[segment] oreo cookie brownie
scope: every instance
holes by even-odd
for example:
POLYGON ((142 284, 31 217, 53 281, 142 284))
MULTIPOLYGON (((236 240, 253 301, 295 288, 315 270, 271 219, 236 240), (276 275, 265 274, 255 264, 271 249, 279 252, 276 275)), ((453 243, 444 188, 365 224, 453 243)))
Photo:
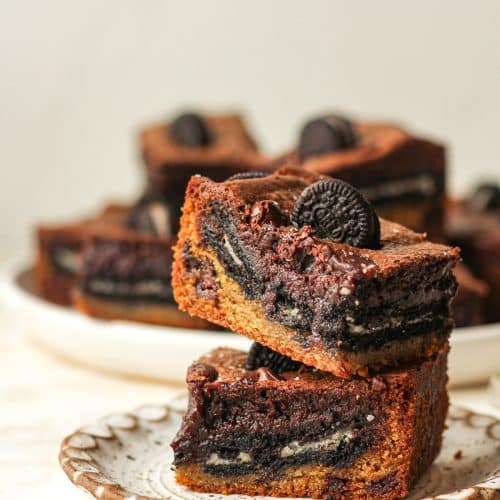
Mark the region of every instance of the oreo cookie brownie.
POLYGON ((357 187, 368 200, 373 204, 381 216, 421 232, 427 231, 432 238, 442 238, 443 224, 443 207, 445 188, 445 150, 442 145, 414 135, 396 126, 386 123, 353 122, 342 116, 333 114, 318 117, 307 122, 301 130, 296 151, 290 155, 289 160, 315 172, 341 179, 357 187))
POLYGON ((95 216, 75 223, 56 225, 42 225, 37 228, 37 237, 38 247, 35 268, 36 281, 39 291, 43 297, 52 302, 62 305, 69 305, 71 301, 71 290, 76 281, 81 269, 81 254, 85 243, 95 231, 105 230, 105 228, 122 225, 127 216, 129 208, 123 205, 112 204, 106 207, 102 212, 95 216))
POLYGON ((203 357, 188 369, 187 379, 190 396, 189 407, 181 428, 172 444, 177 481, 193 490, 212 493, 341 499, 348 498, 396 499, 406 497, 412 487, 438 454, 448 405, 446 368, 447 346, 443 346, 435 355, 422 363, 364 379, 358 378, 347 380, 294 363, 276 354, 271 355, 260 347, 248 359, 246 353, 229 349, 218 349, 203 357))
POLYGON ((449 306, 457 288, 452 269, 459 258, 459 249, 431 243, 425 237, 399 225, 379 218, 371 206, 358 191, 346 183, 299 169, 284 168, 266 177, 228 180, 219 184, 201 176, 192 177, 187 190, 178 242, 174 251, 173 284, 175 297, 180 309, 245 335, 297 361, 346 378, 356 374, 367 375, 370 368, 374 371, 430 356, 446 344, 453 323, 449 306))
POLYGON ((203 319, 193 318, 179 310, 173 299, 171 283, 172 248, 176 237, 172 232, 171 212, 166 201, 149 193, 135 204, 129 211, 123 225, 114 227, 94 235, 86 245, 82 255, 82 264, 79 281, 73 293, 73 305, 82 312, 99 318, 127 320, 181 327, 200 328, 215 328, 203 319))
POLYGON ((187 184, 191 176, 197 174, 205 175, 217 181, 221 181, 234 174, 251 170, 261 170, 267 168, 267 158, 258 152, 257 147, 246 126, 242 117, 238 114, 204 115, 197 113, 187 112, 178 115, 170 123, 162 123, 145 129, 140 135, 140 145, 151 189, 168 197, 171 208, 176 219, 180 218, 180 209, 182 205, 187 184))

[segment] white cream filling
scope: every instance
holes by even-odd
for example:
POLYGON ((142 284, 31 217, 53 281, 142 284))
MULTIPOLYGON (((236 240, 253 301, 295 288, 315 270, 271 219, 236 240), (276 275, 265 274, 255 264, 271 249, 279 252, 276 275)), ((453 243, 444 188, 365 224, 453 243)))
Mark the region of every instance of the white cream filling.
POLYGON ((436 186, 434 178, 427 174, 422 174, 415 177, 404 179, 382 182, 371 186, 367 186, 359 189, 367 199, 373 201, 379 198, 398 197, 406 194, 417 193, 428 197, 436 193, 436 186))
POLYGON ((67 248, 59 248, 54 251, 53 256, 54 260, 58 266, 66 271, 73 273, 78 273, 81 269, 82 265, 82 261, 81 256, 79 252, 75 250, 67 248))
MULTIPOLYGON (((281 449, 280 454, 280 458, 286 458, 310 451, 335 451, 343 442, 347 442, 351 440, 353 436, 353 432, 347 428, 343 428, 319 440, 300 444, 299 441, 293 441, 281 449)), ((205 465, 219 466, 234 465, 239 465, 253 462, 252 456, 246 452, 240 452, 236 457, 231 459, 220 457, 218 453, 211 453, 205 465)), ((370 415, 368 417, 374 417, 370 415)))
POLYGON ((353 436, 352 430, 345 428, 337 431, 317 441, 309 442, 302 444, 297 441, 293 441, 291 442, 281 450, 280 455, 282 458, 286 458, 310 451, 334 451, 344 442, 348 442, 353 436))
POLYGON ((108 295, 137 296, 160 295, 165 292, 165 285, 157 280, 145 281, 134 283, 122 283, 104 279, 94 278, 89 281, 87 287, 93 292, 108 295))
POLYGON ((228 239, 226 235, 224 235, 224 237, 223 242, 224 246, 233 260, 238 266, 242 266, 244 264, 241 260, 236 254, 228 239))
POLYGON ((399 328, 403 323, 406 325, 414 325, 428 320, 432 317, 432 313, 428 313, 412 319, 409 319, 405 316, 393 317, 389 318, 385 321, 382 321, 373 325, 368 328, 366 326, 355 324, 354 319, 349 316, 345 317, 350 334, 357 334, 361 335, 367 333, 373 333, 374 330, 382 330, 388 328, 399 328))
POLYGON ((206 460, 206 465, 212 465, 216 466, 223 465, 237 465, 247 463, 251 463, 252 459, 251 455, 245 452, 240 452, 236 458, 232 459, 221 458, 217 453, 211 453, 207 461, 206 460))

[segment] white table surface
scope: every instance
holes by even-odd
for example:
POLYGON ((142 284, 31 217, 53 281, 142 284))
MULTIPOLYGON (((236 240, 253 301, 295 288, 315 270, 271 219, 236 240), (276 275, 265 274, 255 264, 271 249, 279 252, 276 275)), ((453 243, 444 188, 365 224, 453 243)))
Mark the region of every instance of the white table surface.
MULTIPOLYGON (((182 386, 168 385, 127 379, 90 371, 82 367, 72 365, 35 346, 15 333, 0 313, 0 498, 33 499, 84 499, 89 497, 70 483, 58 465, 58 451, 61 440, 78 427, 92 422, 103 415, 117 411, 127 411, 146 403, 158 403, 178 394, 184 390, 182 386)), ((491 406, 491 395, 485 386, 471 389, 456 390, 451 393, 452 401, 480 412, 494 414, 500 418, 500 409, 491 406)))

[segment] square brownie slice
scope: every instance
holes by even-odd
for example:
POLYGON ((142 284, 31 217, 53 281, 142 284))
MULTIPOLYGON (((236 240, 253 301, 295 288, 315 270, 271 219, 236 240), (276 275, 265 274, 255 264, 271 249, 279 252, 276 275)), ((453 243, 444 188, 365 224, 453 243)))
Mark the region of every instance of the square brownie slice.
MULTIPOLYGON (((284 168, 267 177, 217 183, 199 176, 192 178, 188 187, 173 268, 174 295, 180 309, 235 331, 305 364, 345 377, 400 364, 432 355, 445 344, 453 324, 449 306, 457 288, 452 269, 459 258, 458 249, 431 243, 422 235, 388 221, 380 220, 380 240, 372 241, 374 248, 361 248, 333 241, 308 224, 296 227, 297 208, 304 199, 304 193, 316 193, 316 187, 334 181, 310 172, 284 168), (206 274, 213 276, 208 289, 204 290, 206 274)), ((375 229, 378 222, 358 195, 351 192, 364 208, 347 204, 331 210, 327 207, 305 207, 303 215, 314 214, 328 226, 332 214, 340 215, 345 224, 341 232, 352 230, 356 237, 365 229, 375 229)), ((348 198, 331 196, 333 200, 342 201, 348 198)), ((342 182, 342 189, 355 190, 342 182)))
POLYGON ((395 125, 379 122, 354 122, 337 115, 326 115, 307 122, 302 129, 296 151, 290 156, 289 160, 318 173, 341 179, 357 187, 376 208, 380 216, 420 232, 427 232, 432 238, 443 239, 443 205, 444 201, 446 164, 444 146, 425 138, 419 137, 395 125))
POLYGON ((71 289, 75 283, 81 269, 81 254, 85 243, 94 232, 104 230, 109 227, 121 226, 126 219, 129 207, 117 204, 111 204, 95 216, 73 223, 54 225, 42 225, 38 227, 36 233, 38 246, 35 267, 36 280, 39 291, 43 297, 52 302, 62 305, 69 305, 71 301, 71 289))
POLYGON ((276 374, 267 368, 246 370, 246 353, 229 349, 218 349, 198 360, 188 369, 189 407, 181 428, 172 444, 177 481, 193 490, 212 493, 341 499, 348 498, 369 498, 392 499, 405 497, 423 472, 430 466, 440 449, 448 403, 446 388, 447 345, 435 355, 421 364, 367 378, 340 379, 332 375, 304 367, 276 374))
POLYGON ((151 126, 142 131, 139 138, 143 158, 146 166, 150 189, 167 197, 176 218, 180 218, 180 209, 182 205, 187 184, 192 175, 201 174, 218 181, 224 180, 232 175, 249 171, 266 170, 273 167, 267 165, 268 159, 258 151, 255 141, 251 136, 242 116, 234 113, 222 114, 210 114, 182 113, 169 122, 151 126))
POLYGON ((171 282, 172 248, 177 238, 171 232, 169 208, 163 200, 145 196, 131 208, 123 224, 95 234, 87 242, 82 253, 82 262, 79 280, 73 292, 73 305, 82 312, 95 317, 111 320, 116 319, 190 328, 207 328, 212 329, 217 327, 202 319, 192 317, 180 311, 173 299, 171 282))

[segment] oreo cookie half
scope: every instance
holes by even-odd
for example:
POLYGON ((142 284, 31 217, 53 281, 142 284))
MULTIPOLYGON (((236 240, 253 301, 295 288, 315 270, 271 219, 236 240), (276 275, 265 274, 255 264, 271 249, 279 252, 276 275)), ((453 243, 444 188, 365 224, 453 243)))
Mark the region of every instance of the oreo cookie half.
POLYGON ((228 178, 227 177, 227 181, 240 180, 258 178, 268 177, 269 173, 263 172, 255 172, 249 171, 247 172, 243 172, 235 174, 234 174, 228 178))
POLYGON ((302 129, 300 134, 298 150, 301 158, 305 158, 329 153, 333 151, 344 149, 354 146, 357 140, 352 123, 347 119, 338 115, 330 115, 312 120, 306 123, 302 129))
POLYGON ((293 360, 286 356, 276 352, 256 342, 254 342, 251 347, 247 356, 246 367, 247 370, 257 370, 264 367, 270 369, 273 373, 278 374, 285 372, 298 370, 302 364, 293 360))
POLYGON ((297 200, 291 215, 291 221, 295 227, 310 226, 314 229, 317 236, 323 238, 361 248, 377 248, 380 243, 380 226, 378 217, 374 209, 359 191, 352 186, 338 179, 319 181, 307 187, 301 194, 297 200))
POLYGON ((208 126, 203 118, 199 114, 193 113, 185 113, 178 116, 171 124, 169 128, 169 132, 171 139, 181 146, 192 147, 200 147, 207 146, 211 141, 211 135, 208 126))

